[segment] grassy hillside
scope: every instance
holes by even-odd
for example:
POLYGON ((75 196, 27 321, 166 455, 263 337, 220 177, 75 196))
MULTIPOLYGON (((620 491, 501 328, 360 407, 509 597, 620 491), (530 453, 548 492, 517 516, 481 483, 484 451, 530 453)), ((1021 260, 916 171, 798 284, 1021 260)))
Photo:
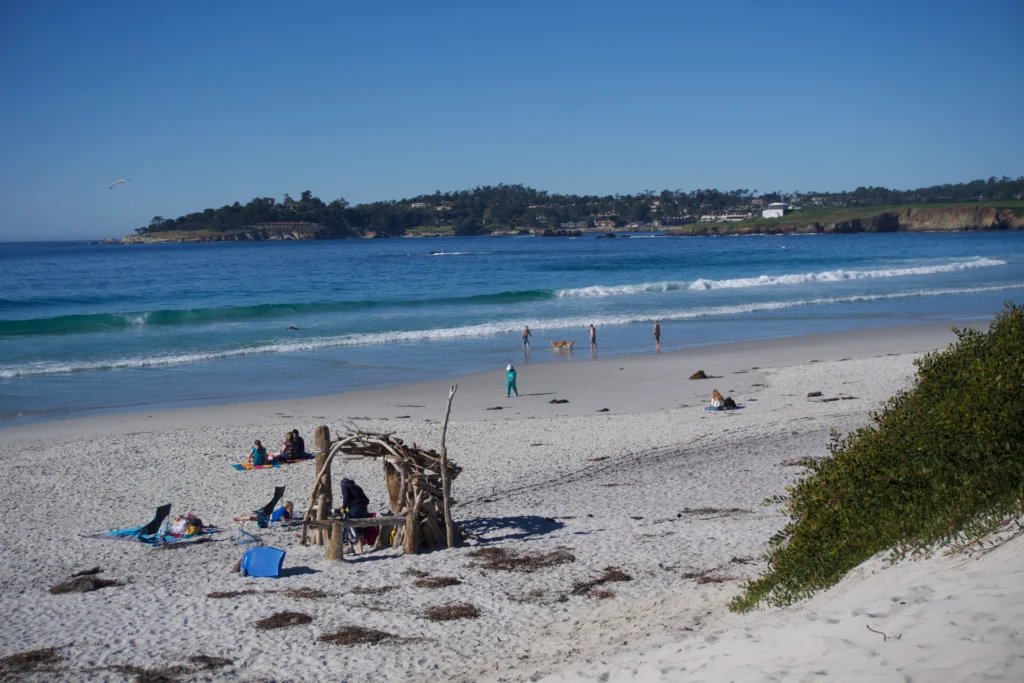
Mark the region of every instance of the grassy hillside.
POLYGON ((872 424, 841 439, 835 434, 829 458, 810 464, 807 475, 788 488, 788 495, 765 503, 784 502, 790 522, 770 542, 767 573, 746 585, 744 594, 733 601, 732 608, 743 612, 763 603, 775 605, 790 604, 839 581, 845 573, 877 553, 892 549, 894 558, 941 543, 979 539, 1005 519, 1024 514, 1024 308, 1009 303, 986 334, 966 329, 957 331, 959 340, 948 349, 919 358, 915 387, 892 398, 880 412, 872 415, 872 424))

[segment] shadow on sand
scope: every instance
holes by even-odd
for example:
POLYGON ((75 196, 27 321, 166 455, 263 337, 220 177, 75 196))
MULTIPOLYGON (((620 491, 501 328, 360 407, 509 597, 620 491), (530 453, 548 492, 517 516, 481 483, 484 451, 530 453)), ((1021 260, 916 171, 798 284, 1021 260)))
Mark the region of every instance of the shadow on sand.
POLYGON ((507 540, 518 540, 546 534, 564 528, 564 524, 553 519, 532 515, 521 515, 523 516, 505 517, 477 518, 458 522, 459 525, 467 531, 487 542, 493 542, 507 540), (505 532, 497 536, 490 535, 505 532))

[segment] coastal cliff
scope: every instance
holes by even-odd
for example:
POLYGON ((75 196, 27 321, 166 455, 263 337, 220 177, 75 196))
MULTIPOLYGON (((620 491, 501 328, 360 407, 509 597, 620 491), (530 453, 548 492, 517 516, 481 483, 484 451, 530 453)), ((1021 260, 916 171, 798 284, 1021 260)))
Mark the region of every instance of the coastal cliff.
POLYGON ((269 229, 257 228, 225 231, 221 232, 206 230, 188 231, 184 230, 128 235, 121 239, 122 244, 186 243, 193 242, 213 242, 276 241, 339 239, 359 237, 346 230, 323 227, 304 229, 269 229))
POLYGON ((769 235, 796 234, 836 234, 902 232, 991 230, 1013 230, 1024 229, 1024 215, 1018 210, 980 205, 957 205, 945 207, 911 207, 895 210, 888 210, 852 217, 833 220, 799 220, 796 215, 787 220, 721 224, 693 224, 666 232, 670 235, 679 236, 764 234, 769 235))

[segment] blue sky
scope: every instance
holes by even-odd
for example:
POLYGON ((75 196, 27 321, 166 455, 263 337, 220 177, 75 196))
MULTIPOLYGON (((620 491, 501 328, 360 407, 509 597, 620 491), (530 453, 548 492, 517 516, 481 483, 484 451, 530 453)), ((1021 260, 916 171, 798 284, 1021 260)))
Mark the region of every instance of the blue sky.
POLYGON ((498 183, 523 183, 551 191, 606 194, 665 189, 837 190, 872 184, 903 188, 1024 172, 1024 42, 1024 2, 650 2, 282 3, 220 2, 1 3, 0 8, 0 240, 122 236, 157 215, 170 216, 252 198, 311 190, 326 201, 342 196, 354 203, 498 183), (132 182, 107 191, 118 177, 132 182))

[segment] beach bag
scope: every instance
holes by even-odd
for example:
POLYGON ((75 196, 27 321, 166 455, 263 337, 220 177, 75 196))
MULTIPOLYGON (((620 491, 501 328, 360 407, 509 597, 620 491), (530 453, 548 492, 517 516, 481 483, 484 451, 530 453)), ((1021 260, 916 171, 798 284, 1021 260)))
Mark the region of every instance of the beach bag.
MULTIPOLYGON (((374 545, 380 533, 380 527, 378 526, 364 528, 364 542, 368 545, 374 545)), ((370 517, 374 518, 377 517, 377 513, 370 513, 370 517)))

